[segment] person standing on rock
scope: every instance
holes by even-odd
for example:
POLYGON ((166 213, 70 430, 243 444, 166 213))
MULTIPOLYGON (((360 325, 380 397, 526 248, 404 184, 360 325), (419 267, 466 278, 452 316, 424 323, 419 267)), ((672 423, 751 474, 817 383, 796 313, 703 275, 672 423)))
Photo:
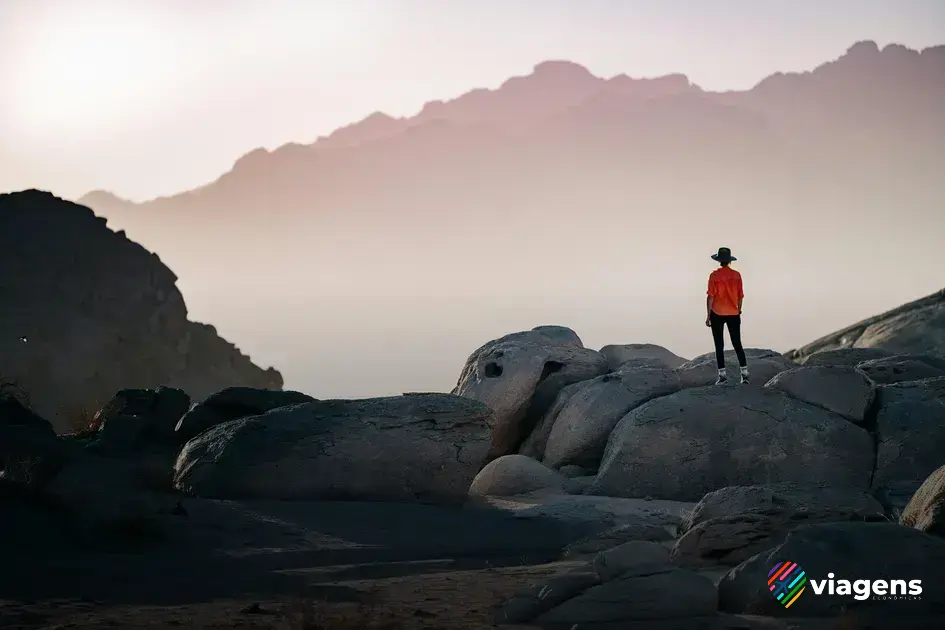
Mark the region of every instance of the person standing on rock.
POLYGON ((718 371, 717 386, 726 383, 727 379, 724 350, 724 327, 728 328, 730 338, 739 362, 741 383, 746 385, 749 381, 746 355, 742 346, 740 331, 742 306, 744 295, 741 274, 730 267, 730 263, 738 259, 731 255, 731 249, 721 246, 717 253, 710 257, 721 265, 709 275, 706 304, 707 314, 705 325, 711 328, 715 347, 718 371))

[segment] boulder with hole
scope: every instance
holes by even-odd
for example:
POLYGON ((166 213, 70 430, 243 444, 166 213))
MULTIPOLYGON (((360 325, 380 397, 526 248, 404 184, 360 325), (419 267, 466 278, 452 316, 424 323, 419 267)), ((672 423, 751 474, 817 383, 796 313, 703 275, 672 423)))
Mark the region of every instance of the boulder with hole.
POLYGON ((598 352, 583 347, 578 336, 568 329, 557 327, 543 327, 530 331, 516 333, 491 341, 472 353, 463 369, 453 394, 480 401, 494 411, 496 419, 490 458, 516 453, 543 416, 554 403, 561 390, 568 385, 593 378, 607 371, 607 362, 598 352))

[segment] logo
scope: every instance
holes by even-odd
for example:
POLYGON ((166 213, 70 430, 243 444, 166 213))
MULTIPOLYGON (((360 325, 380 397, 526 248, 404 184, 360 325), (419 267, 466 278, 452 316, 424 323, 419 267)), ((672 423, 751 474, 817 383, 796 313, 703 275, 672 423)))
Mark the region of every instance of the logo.
POLYGON ((768 589, 776 600, 787 609, 794 604, 810 583, 814 596, 826 595, 835 596, 852 596, 855 600, 862 601, 869 599, 878 600, 920 600, 922 592, 922 580, 884 579, 873 580, 861 579, 850 580, 844 579, 835 579, 835 573, 829 572, 826 580, 809 579, 806 573, 795 561, 778 562, 769 572, 767 581, 768 589))
POLYGON ((785 608, 789 608, 800 596, 806 589, 807 578, 804 570, 795 562, 787 561, 776 564, 768 573, 768 582, 769 590, 778 602, 782 604, 785 608))

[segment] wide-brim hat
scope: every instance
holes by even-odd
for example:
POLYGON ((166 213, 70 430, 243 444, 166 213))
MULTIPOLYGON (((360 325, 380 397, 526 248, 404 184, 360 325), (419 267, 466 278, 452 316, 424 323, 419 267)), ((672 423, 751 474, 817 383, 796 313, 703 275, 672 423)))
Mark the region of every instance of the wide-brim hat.
POLYGON ((731 250, 726 247, 720 247, 717 253, 710 256, 712 259, 718 262, 730 262, 735 261, 738 259, 731 255, 731 250))

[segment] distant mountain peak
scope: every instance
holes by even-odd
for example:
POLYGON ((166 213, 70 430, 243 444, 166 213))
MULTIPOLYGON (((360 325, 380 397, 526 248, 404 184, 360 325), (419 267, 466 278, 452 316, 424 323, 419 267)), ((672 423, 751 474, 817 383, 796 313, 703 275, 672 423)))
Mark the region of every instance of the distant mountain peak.
POLYGON ((102 189, 98 189, 89 192, 78 199, 76 203, 86 206, 95 207, 96 205, 102 207, 114 205, 121 205, 134 204, 129 200, 120 197, 111 192, 102 189))
POLYGON ((538 77, 552 77, 562 79, 596 79, 596 77, 585 67, 577 63, 565 60, 548 60, 534 65, 532 75, 538 77))
POLYGON ((880 50, 878 45, 875 41, 869 40, 863 40, 855 43, 847 49, 845 56, 868 55, 878 54, 880 50))

